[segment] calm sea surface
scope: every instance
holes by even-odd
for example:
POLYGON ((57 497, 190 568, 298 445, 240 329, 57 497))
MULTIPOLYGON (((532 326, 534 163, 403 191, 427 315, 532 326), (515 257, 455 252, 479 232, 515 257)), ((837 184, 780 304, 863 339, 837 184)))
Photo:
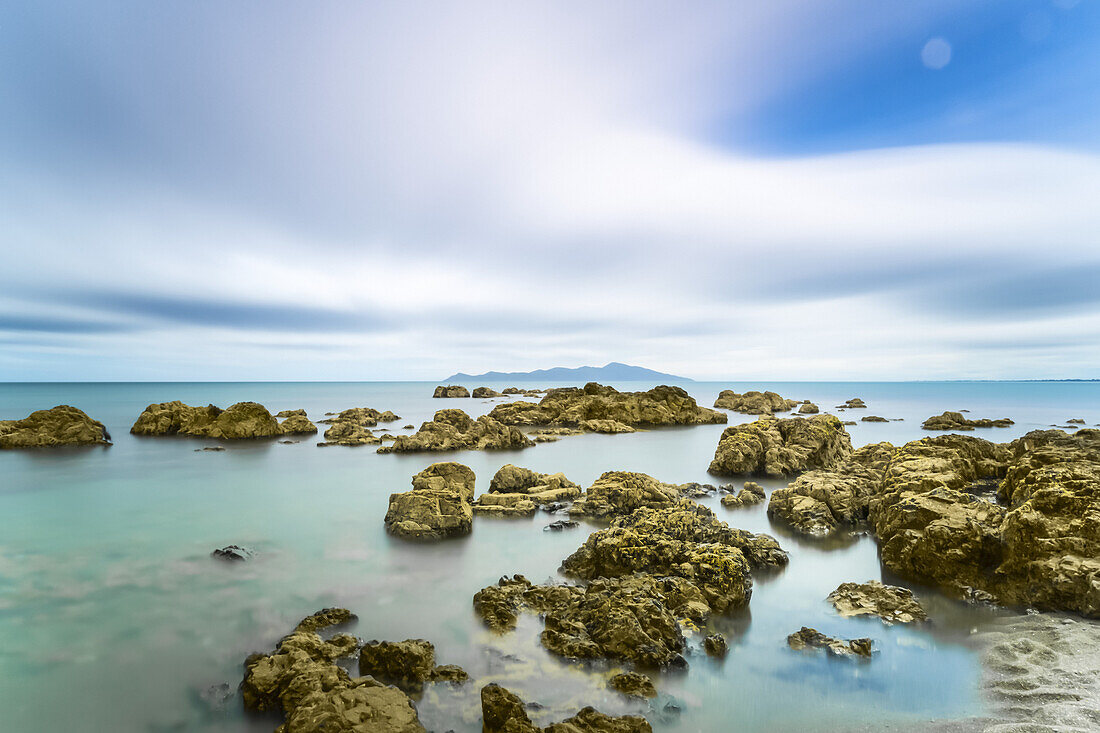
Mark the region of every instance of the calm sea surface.
MULTIPOLYGON (((430 688, 417 704, 429 730, 479 731, 479 687, 494 680, 547 707, 540 723, 563 718, 589 703, 608 713, 643 712, 658 730, 812 732, 879 726, 905 729, 923 720, 981 717, 978 653, 969 640, 996 612, 964 606, 917 587, 936 622, 923 628, 886 627, 876 620, 840 619, 823 599, 841 582, 884 578, 873 541, 865 536, 819 544, 796 538, 769 523, 765 506, 726 511, 715 499, 703 500, 731 525, 774 534, 791 554, 790 566, 777 576, 758 576, 749 608, 712 624, 730 638, 729 658, 717 663, 697 650, 688 671, 657 676, 661 696, 652 703, 627 702, 604 686, 611 667, 570 665, 541 650, 534 616, 509 635, 489 635, 472 612, 471 596, 504 574, 522 573, 536 582, 557 576, 557 566, 595 527, 544 533, 550 515, 514 520, 476 519, 471 537, 433 545, 412 545, 387 537, 382 526, 389 493, 409 490, 411 475, 437 460, 457 460, 474 468, 480 494, 501 464, 512 463, 544 472, 560 471, 585 487, 607 469, 643 471, 665 481, 723 483, 705 473, 723 426, 673 428, 615 436, 587 435, 518 451, 377 456, 374 446, 317 448, 315 435, 290 446, 263 440, 228 445, 225 452, 195 452, 210 441, 181 438, 136 438, 127 431, 146 404, 177 399, 193 404, 259 401, 273 411, 304 407, 312 419, 356 405, 392 410, 403 417, 390 428, 420 423, 441 407, 460 407, 477 416, 494 405, 480 400, 433 400, 429 383, 143 383, 135 384, 0 384, 0 420, 59 404, 73 404, 107 425, 115 444, 108 448, 0 452, 0 730, 11 731, 271 731, 278 719, 245 716, 237 697, 220 706, 207 691, 222 682, 236 688, 248 652, 270 649, 302 617, 326 606, 346 606, 360 616, 352 632, 365 639, 427 638, 436 644, 438 663, 460 663, 474 680, 461 689, 430 688), (850 663, 790 651, 784 637, 804 625, 844 637, 873 636, 880 651, 870 663, 850 663), (255 548, 259 555, 247 564, 225 564, 209 558, 211 549, 233 543, 255 548)), ((1016 426, 974 433, 1001 442, 1073 417, 1100 424, 1100 383, 694 383, 683 385, 705 406, 722 390, 770 389, 829 408, 858 395, 870 408, 839 413, 849 420, 871 413, 904 421, 850 427, 854 444, 919 439, 922 419, 945 410, 969 409, 972 417, 1012 417, 1016 426)), ((644 389, 653 385, 621 383, 619 389, 644 389)), ((786 482, 762 482, 770 492, 786 482)), ((731 423, 753 419, 731 414, 731 423)))

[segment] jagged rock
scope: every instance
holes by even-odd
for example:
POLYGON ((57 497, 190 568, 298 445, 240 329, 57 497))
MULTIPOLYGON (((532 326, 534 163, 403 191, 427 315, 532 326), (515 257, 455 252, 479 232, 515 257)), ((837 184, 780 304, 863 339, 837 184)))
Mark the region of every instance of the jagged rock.
POLYGON ((437 386, 433 394, 433 398, 470 398, 470 393, 465 387, 456 385, 447 385, 443 386, 437 386))
POLYGON ((348 420, 349 421, 336 421, 324 432, 325 441, 317 445, 326 446, 333 445, 354 446, 373 444, 378 444, 382 442, 380 437, 374 435, 371 430, 360 423, 348 420))
POLYGON ((303 409, 289 409, 287 410, 283 410, 275 414, 276 419, 283 419, 295 416, 307 417, 307 412, 303 409))
POLYGON ((498 397, 502 396, 502 394, 488 387, 482 386, 474 389, 472 393, 472 397, 481 399, 498 397))
POLYGON ((636 432, 635 428, 615 420, 605 419, 589 419, 580 423, 580 427, 582 431, 607 434, 611 434, 632 433, 636 432))
POLYGON ((384 521, 387 529, 393 535, 407 539, 436 540, 469 534, 472 528, 473 511, 470 502, 474 489, 474 476, 472 470, 461 464, 448 462, 434 464, 413 477, 413 491, 392 494, 384 521))
POLYGON ((423 639, 411 639, 400 642, 369 641, 360 649, 358 668, 361 675, 369 675, 381 681, 395 685, 404 691, 412 693, 419 692, 425 682, 437 681, 463 682, 469 679, 467 673, 456 665, 436 666, 435 661, 435 649, 432 643, 423 639))
POLYGON ((815 404, 811 402, 807 401, 807 402, 802 403, 798 410, 798 414, 818 414, 820 411, 819 407, 815 404))
POLYGON ((485 493, 472 505, 473 511, 479 515, 529 517, 536 513, 538 506, 531 498, 523 494, 499 494, 485 493))
POLYGON ((316 425, 310 421, 303 411, 299 410, 293 414, 286 416, 280 424, 281 431, 284 435, 307 434, 313 434, 318 432, 316 425))
POLYGON ((1087 424, 1084 419, 1075 418, 1077 419, 1069 419, 1065 422, 1068 424, 1075 425, 1083 425, 1087 424))
POLYGON ((926 430, 969 431, 977 428, 1008 427, 1015 423, 1010 418, 969 420, 958 412, 946 411, 940 415, 931 417, 924 421, 922 428, 926 430))
POLYGON ((846 582, 829 594, 827 598, 842 616, 874 615, 889 623, 911 623, 927 620, 927 614, 909 589, 896 586, 886 585, 878 581, 872 580, 865 583, 846 582))
POLYGON ((225 561, 238 562, 250 559, 254 554, 251 550, 235 545, 229 545, 225 547, 216 549, 211 552, 211 557, 225 561))
POLYGON ((866 408, 867 406, 862 399, 857 397, 858 398, 852 398, 848 400, 843 404, 837 406, 837 409, 853 409, 866 408))
POLYGON ((130 432, 136 435, 181 435, 231 440, 273 437, 283 434, 282 427, 263 405, 253 402, 237 403, 224 410, 215 406, 193 407, 178 401, 149 405, 133 425, 130 432))
POLYGON ((704 638, 703 644, 705 652, 712 657, 721 658, 726 656, 728 652, 728 644, 726 638, 720 633, 714 633, 704 638))
POLYGON ((712 495, 717 491, 717 487, 710 484, 703 484, 696 482, 687 482, 689 483, 680 484, 673 486, 677 491, 679 496, 694 499, 712 495))
POLYGON ((78 408, 67 405, 59 405, 49 409, 32 412, 28 417, 16 420, 0 420, 0 449, 7 449, 66 446, 71 445, 110 445, 111 438, 104 425, 90 417, 78 408))
POLYGON ((424 733, 414 706, 406 694, 395 687, 387 687, 369 677, 351 678, 345 670, 336 664, 336 660, 352 655, 358 646, 358 640, 346 634, 339 634, 326 641, 317 634, 317 630, 355 618, 345 609, 327 609, 302 621, 292 633, 282 639, 272 654, 251 654, 245 663, 246 671, 240 687, 245 709, 260 711, 279 711, 285 716, 285 722, 279 729, 280 733, 311 733, 322 730, 332 733, 370 733, 374 731, 392 733, 424 733))
POLYGON ((714 408, 722 408, 745 414, 770 414, 790 411, 800 404, 797 400, 786 399, 773 392, 767 392, 749 391, 740 395, 732 390, 722 390, 714 404, 714 408))
POLYGON ((480 496, 474 506, 474 511, 482 514, 501 515, 532 516, 539 506, 543 506, 580 496, 581 488, 566 478, 563 473, 549 474, 542 474, 506 463, 494 476, 490 484, 489 491, 480 496))
MULTIPOLYGON (((538 404, 522 401, 502 404, 494 407, 489 416, 507 425, 582 427, 588 421, 612 421, 631 427, 658 425, 684 425, 726 423, 726 415, 700 406, 680 387, 660 386, 645 392, 619 392, 611 387, 589 382, 584 388, 564 388, 551 390, 538 404)), ((606 423, 591 423, 602 427, 606 423)))
POLYGON ((846 640, 829 637, 812 628, 802 627, 800 631, 790 634, 787 638, 788 644, 791 649, 800 650, 815 648, 822 648, 832 655, 842 657, 860 656, 869 658, 872 654, 873 640, 868 638, 846 640))
POLYGON ((867 519, 870 499, 877 492, 887 463, 895 448, 889 443, 883 442, 862 447, 833 469, 821 469, 804 473, 785 488, 773 491, 768 508, 769 517, 786 523, 799 532, 812 536, 826 536, 842 528, 852 527, 867 519))
POLYGON ((481 694, 483 729, 484 733, 652 733, 652 728, 643 717, 630 715, 613 717, 601 713, 590 707, 585 707, 574 716, 563 721, 541 728, 532 723, 527 713, 525 704, 521 698, 494 682, 482 688, 481 694))
POLYGON ((743 484, 743 488, 735 495, 731 493, 722 497, 721 502, 722 506, 729 508, 736 508, 754 505, 764 501, 766 497, 765 491, 761 485, 752 481, 748 481, 743 484))
POLYGON ((861 422, 884 423, 889 422, 889 420, 883 417, 874 415, 868 415, 861 418, 861 422))
POLYGON ((628 514, 641 507, 670 506, 678 500, 679 492, 675 486, 662 483, 653 477, 643 473, 620 471, 609 471, 601 475, 586 491, 583 497, 576 500, 570 509, 570 515, 602 519, 628 514))
POLYGON ((609 687, 629 697, 644 699, 656 697, 657 691, 652 681, 647 675, 636 672, 623 672, 615 675, 608 680, 609 687))
POLYGON ((444 409, 436 412, 432 421, 423 423, 415 434, 407 436, 398 436, 392 445, 379 448, 378 453, 403 452, 423 452, 461 450, 497 450, 526 448, 535 444, 516 428, 501 423, 489 416, 481 416, 475 420, 460 409, 444 409))
POLYGON ((544 527, 544 531, 562 531, 566 529, 571 529, 579 526, 577 522, 569 520, 557 520, 544 527))
POLYGON ((752 423, 728 427, 723 432, 709 468, 710 473, 721 475, 732 475, 760 473, 770 476, 781 476, 816 468, 831 468, 852 453, 850 437, 837 417, 830 415, 820 415, 808 419, 798 418, 761 418, 752 423))

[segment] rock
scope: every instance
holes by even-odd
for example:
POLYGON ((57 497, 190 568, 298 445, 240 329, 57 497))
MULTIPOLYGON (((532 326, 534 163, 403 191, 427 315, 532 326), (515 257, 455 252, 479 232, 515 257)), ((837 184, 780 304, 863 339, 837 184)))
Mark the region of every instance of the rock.
POLYGON ((861 418, 861 422, 865 422, 882 423, 889 422, 889 420, 880 416, 872 415, 868 415, 861 418))
POLYGON ((714 404, 714 408, 722 408, 745 414, 772 414, 776 412, 786 412, 792 410, 798 405, 800 401, 786 399, 773 392, 767 392, 749 391, 743 394, 736 393, 731 390, 722 390, 714 404))
POLYGON ((473 511, 470 502, 474 489, 474 474, 468 467, 452 462, 431 465, 413 477, 413 491, 392 494, 384 521, 388 532, 401 538, 423 540, 437 540, 469 534, 472 528, 473 511))
POLYGON ((432 421, 423 423, 414 435, 398 436, 392 445, 379 448, 378 453, 424 452, 460 450, 497 450, 527 448, 535 444, 516 428, 501 423, 489 416, 482 416, 474 420, 462 410, 454 409, 436 411, 432 421))
POLYGON ((149 405, 134 424, 130 432, 136 435, 181 435, 229 440, 275 437, 283 434, 282 427, 263 405, 253 402, 237 403, 225 410, 212 405, 204 407, 193 407, 178 401, 149 405))
POLYGON ((566 520, 557 520, 544 527, 544 531, 562 531, 566 529, 571 529, 579 526, 576 521, 566 520))
POLYGON ((931 417, 924 421, 922 428, 926 430, 963 431, 969 431, 976 428, 1009 427, 1015 423, 1010 418, 969 420, 958 412, 946 411, 940 415, 931 417))
POLYGON ((301 441, 297 440, 281 440, 277 443, 286 445, 297 444, 301 441))
POLYGON ((511 517, 529 517, 534 515, 539 506, 527 496, 522 494, 495 494, 485 493, 472 506, 474 512, 480 515, 511 517))
POLYGON ((510 464, 506 464, 498 470, 490 482, 489 493, 502 494, 521 494, 540 505, 576 498, 583 492, 579 486, 560 473, 544 474, 510 464))
POLYGON ((328 609, 302 621, 292 633, 282 639, 272 654, 251 654, 245 663, 246 671, 240 687, 245 708, 250 710, 280 712, 286 717, 279 733, 312 733, 323 730, 329 733, 365 733, 370 730, 390 733, 424 733, 413 704, 405 693, 394 687, 387 687, 369 677, 351 678, 345 670, 335 663, 338 659, 352 655, 358 646, 358 640, 346 634, 339 634, 326 641, 317 634, 317 630, 354 618, 346 609, 328 609))
POLYGON ((852 426, 858 424, 854 421, 842 421, 841 425, 846 426, 852 426))
POLYGON ((403 426, 403 429, 415 429, 415 426, 411 424, 408 424, 403 426))
POLYGON ((211 557, 226 561, 235 562, 245 561, 251 558, 254 554, 251 550, 235 545, 230 545, 223 548, 216 549, 211 552, 211 557))
POLYGON ((202 448, 194 449, 194 452, 223 452, 227 449, 222 446, 206 446, 202 448))
POLYGON ((521 698, 495 683, 491 683, 481 689, 483 733, 652 733, 652 728, 643 717, 630 715, 611 717, 597 711, 591 707, 585 707, 574 716, 563 721, 541 728, 532 723, 527 713, 527 707, 521 698))
POLYGON ((761 418, 752 423, 727 427, 722 434, 709 469, 710 474, 731 475, 760 473, 770 476, 781 476, 816 468, 832 468, 852 453, 850 437, 837 417, 830 415, 820 415, 808 419, 798 418, 761 418))
POLYGON ((927 620, 927 614, 909 589, 896 586, 885 585, 878 581, 873 580, 860 584, 849 582, 841 584, 838 588, 829 594, 827 598, 842 616, 874 615, 889 623, 911 623, 927 620))
POLYGON ((799 407, 798 412, 800 414, 817 414, 820 412, 819 407, 815 404, 809 401, 805 402, 799 407))
POLYGON ((307 417, 307 412, 303 409, 292 409, 290 410, 283 410, 275 414, 276 419, 283 419, 295 416, 307 417))
POLYGON ((853 639, 849 641, 826 636, 815 629, 803 626, 800 631, 791 634, 787 637, 788 645, 791 649, 798 650, 817 648, 824 648, 831 656, 846 657, 858 656, 867 658, 871 657, 873 640, 866 638, 853 639))
POLYGON ((728 652, 728 644, 726 638, 720 633, 715 633, 705 637, 703 641, 704 650, 710 656, 717 658, 722 658, 726 656, 728 652))
POLYGON ((436 386, 433 394, 433 398, 466 398, 470 397, 470 393, 465 387, 456 385, 436 386))
POLYGON ((603 428, 616 428, 612 423, 630 427, 661 425, 684 425, 726 423, 727 417, 722 413, 700 407, 689 394, 680 387, 660 386, 645 392, 619 392, 611 387, 590 383, 583 388, 564 388, 551 390, 538 404, 522 401, 501 404, 494 407, 488 416, 508 425, 578 427, 585 431, 584 423, 603 428))
POLYGON ((283 435, 300 434, 313 434, 319 431, 315 424, 307 418, 303 411, 297 411, 298 414, 293 414, 286 417, 280 425, 281 431, 283 435))
POLYGON ((718 489, 710 484, 703 484, 695 482, 680 484, 674 486, 680 496, 687 498, 700 498, 714 494, 718 489))
POLYGON ((601 475, 586 491, 583 497, 576 500, 570 509, 570 514, 574 516, 584 516, 597 519, 606 519, 616 516, 628 514, 643 506, 649 507, 670 506, 678 500, 679 492, 675 486, 662 483, 647 474, 621 471, 609 471, 601 475))
POLYGON ((493 398, 502 396, 502 394, 488 387, 476 387, 472 393, 472 398, 493 398))
POLYGON ((885 442, 862 447, 833 469, 822 469, 806 472, 785 488, 772 492, 767 512, 771 519, 785 522, 800 533, 812 536, 827 536, 843 528, 852 528, 867 519, 870 499, 878 490, 886 465, 895 449, 891 444, 885 442))
POLYGON ((636 432, 635 428, 615 420, 605 419, 591 419, 580 422, 580 427, 582 431, 608 434, 631 433, 636 432))
POLYGON ((1077 425, 1082 425, 1082 426, 1086 424, 1085 420, 1077 418, 1078 419, 1068 419, 1066 424, 1077 425))
POLYGON ((728 494, 722 497, 721 502, 722 506, 729 508, 736 508, 753 505, 764 501, 766 497, 764 488, 757 483, 752 481, 744 482, 743 488, 736 495, 728 494))
POLYGON ((74 445, 111 445, 111 438, 104 425, 90 417, 78 408, 66 405, 59 405, 47 410, 35 411, 25 418, 17 420, 0 420, 0 449, 51 447, 74 445))
POLYGON ((858 398, 852 398, 848 400, 842 405, 838 405, 836 409, 854 409, 865 408, 867 407, 863 400, 857 397, 858 398))
POLYGON ((425 639, 411 639, 400 642, 369 641, 360 649, 358 667, 360 675, 369 675, 381 681, 395 685, 406 692, 415 693, 420 691, 425 682, 437 681, 463 682, 469 679, 467 673, 456 665, 436 666, 434 645, 425 639))
POLYGON ((647 675, 635 672, 623 672, 615 675, 608 680, 609 687, 627 696, 642 699, 657 697, 657 691, 652 681, 647 675))
POLYGON ((325 442, 318 445, 335 445, 354 446, 381 443, 382 438, 374 435, 371 429, 377 426, 379 422, 390 422, 401 418, 388 410, 383 412, 370 407, 359 407, 344 410, 330 420, 320 421, 324 423, 330 423, 331 427, 324 432, 325 442))

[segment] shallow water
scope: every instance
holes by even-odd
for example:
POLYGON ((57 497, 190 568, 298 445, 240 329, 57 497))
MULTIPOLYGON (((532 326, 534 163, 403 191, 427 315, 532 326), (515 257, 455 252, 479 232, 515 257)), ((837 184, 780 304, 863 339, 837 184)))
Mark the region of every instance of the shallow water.
MULTIPOLYGON (((627 435, 574 437, 516 452, 377 456, 373 446, 316 448, 316 436, 289 446, 265 440, 229 445, 225 452, 197 452, 208 440, 132 437, 127 430, 147 403, 179 399, 194 404, 259 401, 273 411, 304 406, 312 419, 355 405, 395 410, 403 418, 389 427, 420 423, 441 407, 459 407, 479 415, 493 406, 480 400, 432 400, 430 383, 156 384, 0 384, 0 420, 63 403, 76 405, 107 425, 116 443, 108 448, 0 453, 0 696, 4 730, 221 731, 272 730, 278 721, 245 716, 236 697, 220 708, 204 699, 204 690, 223 681, 235 688, 248 652, 268 649, 302 617, 325 606, 347 606, 360 616, 351 632, 368 639, 428 638, 436 644, 438 663, 460 663, 476 681, 462 688, 430 687, 417 705, 429 730, 479 731, 477 692, 483 682, 496 681, 545 706, 542 722, 565 717, 586 703, 610 713, 646 713, 656 730, 831 731, 985 716, 977 638, 1012 614, 958 604, 928 589, 916 588, 936 622, 923 628, 887 627, 876 620, 839 618, 823 598, 841 582, 883 578, 873 541, 865 536, 823 543, 794 538, 768 522, 764 505, 726 511, 715 498, 703 501, 734 526, 774 533, 791 555, 790 567, 775 576, 758 576, 749 609, 712 623, 730 637, 731 653, 722 663, 695 652, 687 672, 660 675, 655 703, 630 703, 604 688, 610 667, 570 665, 548 654, 536 643, 540 622, 530 616, 514 634, 487 634, 471 611, 471 595, 504 574, 523 573, 536 582, 548 578, 595 526, 557 533, 543 531, 551 516, 514 520, 476 518, 471 537, 429 546, 389 539, 382 524, 390 492, 408 490, 411 475, 436 460, 459 460, 475 469, 480 493, 498 467, 509 462, 546 472, 561 471, 585 487, 607 469, 639 470, 669 482, 719 482, 705 473, 723 425, 664 429, 627 435), (842 637, 872 636, 879 651, 870 663, 853 663, 789 651, 784 637, 805 624, 842 637), (232 543, 250 546, 260 553, 247 564, 212 561, 209 550, 232 543)), ((871 413, 904 421, 850 426, 854 444, 921 438, 920 421, 946 409, 970 409, 972 417, 1012 417, 1015 427, 974 432, 1000 442, 1072 417, 1100 423, 1100 383, 950 383, 685 384, 702 405, 710 405, 720 389, 774 389, 785 396, 811 399, 826 411, 850 397, 861 396, 870 408, 837 413, 849 420, 871 413)), ((763 482, 769 492, 784 482, 763 482)))

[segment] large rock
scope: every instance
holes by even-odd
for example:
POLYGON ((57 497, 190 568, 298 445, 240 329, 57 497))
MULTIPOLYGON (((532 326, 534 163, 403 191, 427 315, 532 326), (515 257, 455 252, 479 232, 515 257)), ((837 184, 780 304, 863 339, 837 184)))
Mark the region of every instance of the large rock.
POLYGON ((607 716, 591 707, 585 707, 574 716, 563 721, 541 728, 534 724, 527 713, 527 706, 521 698, 496 683, 491 683, 482 688, 481 697, 483 729, 484 733, 651 733, 652 729, 648 722, 641 716, 628 715, 616 717, 607 716))
POLYGON ((110 445, 110 437, 104 425, 90 417, 78 408, 66 405, 59 405, 47 410, 35 411, 25 418, 17 420, 0 420, 0 449, 5 449, 66 446, 71 445, 110 445))
POLYGON ((970 431, 976 428, 1009 427, 1015 423, 1010 418, 992 419, 984 419, 973 420, 966 418, 959 412, 946 411, 940 415, 931 417, 925 420, 921 427, 926 430, 970 431))
POLYGON ((316 425, 309 419, 303 411, 298 411, 285 417, 280 424, 281 431, 283 435, 306 434, 313 434, 318 432, 316 425))
POLYGON ((584 388, 563 388, 551 390, 538 404, 521 401, 498 405, 489 413, 490 417, 509 425, 555 426, 621 431, 614 423, 629 427, 664 425, 688 425, 725 423, 727 419, 725 414, 699 406, 689 394, 680 387, 660 386, 645 392, 619 392, 611 387, 589 382, 584 388))
POLYGON ((624 672, 612 676, 608 681, 609 687, 629 697, 644 699, 656 697, 657 691, 650 677, 644 674, 636 672, 624 672))
POLYGON ((787 399, 774 392, 766 392, 750 391, 740 394, 730 390, 722 390, 714 404, 714 408, 722 408, 745 414, 768 415, 778 412, 787 412, 798 406, 800 402, 796 400, 787 399))
POLYGON ((830 415, 819 415, 811 418, 762 418, 750 423, 728 427, 723 431, 709 469, 712 474, 727 475, 762 474, 775 477, 788 475, 815 468, 832 468, 852 453, 850 437, 837 417, 830 415))
POLYGON ((407 436, 398 436, 392 445, 379 448, 378 453, 427 452, 462 450, 491 450, 518 449, 533 446, 533 442, 515 427, 503 424, 489 416, 481 416, 475 420, 460 409, 447 409, 436 412, 432 421, 423 423, 415 434, 407 436))
POLYGON ((853 528, 867 519, 869 501, 879 488, 886 465, 895 448, 886 442, 862 447, 833 469, 820 469, 804 473, 785 488, 773 491, 768 506, 768 517, 786 523, 800 533, 812 536, 827 536, 842 528, 853 528))
POLYGON ((387 687, 370 677, 353 678, 336 663, 338 659, 353 655, 359 642, 348 634, 338 634, 325 642, 315 631, 355 617, 344 609, 327 609, 305 620, 289 635, 283 638, 272 653, 250 655, 245 664, 246 672, 240 687, 245 708, 250 710, 280 712, 285 716, 285 722, 279 729, 280 733, 312 733, 323 730, 330 733, 424 733, 415 708, 406 694, 395 687, 387 687))
POLYGON ((390 411, 379 411, 373 408, 363 407, 345 409, 332 418, 320 421, 331 425, 324 433, 325 441, 318 445, 333 445, 354 446, 381 443, 381 438, 373 434, 372 429, 377 426, 379 422, 391 422, 401 418, 390 411))
POLYGON ((470 398, 470 393, 465 387, 457 385, 442 385, 435 388, 433 395, 434 398, 470 398))
POLYGON ((607 519, 617 516, 629 514, 640 507, 652 507, 671 506, 680 498, 680 492, 676 486, 663 483, 645 473, 621 471, 609 471, 601 475, 586 491, 583 497, 577 500, 570 509, 570 514, 597 519, 607 519))
POLYGON ((846 640, 829 637, 810 627, 803 627, 798 631, 788 636, 787 641, 790 648, 796 650, 810 650, 818 648, 825 649, 831 656, 846 657, 857 656, 867 658, 871 657, 873 642, 870 638, 862 638, 851 640, 846 640))
POLYGON ((482 386, 474 389, 472 395, 473 398, 479 398, 483 399, 488 398, 493 398, 502 396, 501 393, 488 387, 482 386))
POLYGON ((454 665, 436 666, 435 661, 435 649, 432 643, 423 639, 410 639, 401 642, 379 641, 369 641, 360 648, 358 666, 361 675, 370 675, 379 680, 396 686, 407 692, 414 693, 419 692, 425 682, 438 681, 462 682, 469 678, 461 668, 454 665))
POLYGON ((896 586, 886 585, 878 581, 872 580, 865 583, 846 582, 841 585, 826 598, 842 616, 874 615, 889 623, 911 623, 927 620, 927 613, 909 589, 896 586))
POLYGON ((180 435, 228 440, 252 439, 278 436, 284 434, 283 428, 264 406, 254 402, 237 403, 224 410, 213 405, 198 408, 177 401, 149 405, 133 425, 130 432, 134 434, 151 436, 180 435))
POLYGON ((542 474, 506 463, 494 476, 488 491, 479 497, 473 508, 476 513, 494 515, 531 516, 538 507, 573 499, 581 494, 581 488, 569 480, 562 473, 542 474))
POLYGON ((453 462, 433 464, 413 477, 413 491, 391 494, 389 502, 389 507, 384 520, 387 531, 396 536, 408 539, 427 540, 436 540, 469 534, 472 528, 473 511, 470 504, 474 490, 474 474, 467 466, 453 462))

